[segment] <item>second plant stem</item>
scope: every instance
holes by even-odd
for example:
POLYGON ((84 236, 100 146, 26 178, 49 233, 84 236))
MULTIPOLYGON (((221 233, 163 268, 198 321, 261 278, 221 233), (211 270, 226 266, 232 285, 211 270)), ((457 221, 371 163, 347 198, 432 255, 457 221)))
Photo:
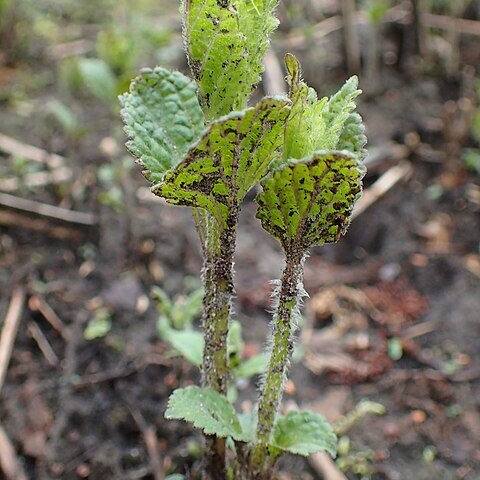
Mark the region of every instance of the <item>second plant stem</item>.
POLYGON ((286 252, 286 262, 283 272, 278 294, 277 305, 273 323, 271 352, 266 375, 258 406, 257 441, 252 453, 252 462, 255 470, 260 474, 265 468, 269 468, 268 463, 268 447, 283 394, 284 384, 294 345, 295 322, 302 285, 303 265, 303 252, 286 252))
MULTIPOLYGON (((202 368, 202 386, 211 388, 223 395, 227 395, 228 385, 228 368, 227 341, 232 300, 234 290, 233 281, 233 261, 235 246, 236 229, 238 220, 238 207, 232 207, 229 211, 229 215, 224 225, 220 227, 214 219, 210 218, 203 222, 205 235, 204 250, 205 259, 203 270, 203 280, 205 292, 202 323, 205 342, 204 346, 202 368)), ((203 474, 204 480, 224 480, 226 476, 225 451, 225 438, 207 437, 204 457, 203 474)))

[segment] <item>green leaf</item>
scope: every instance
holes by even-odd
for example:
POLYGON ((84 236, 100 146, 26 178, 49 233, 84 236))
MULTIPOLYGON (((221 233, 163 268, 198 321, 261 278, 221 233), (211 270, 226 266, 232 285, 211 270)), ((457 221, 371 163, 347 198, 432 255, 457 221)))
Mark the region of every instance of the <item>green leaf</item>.
POLYGON ((343 435, 353 428, 355 424, 359 422, 363 417, 370 414, 379 415, 384 415, 386 411, 385 407, 379 403, 366 400, 362 400, 356 405, 354 409, 336 421, 333 426, 333 429, 336 435, 343 435))
POLYGON ((181 296, 177 297, 171 309, 170 316, 173 327, 180 329, 189 328, 192 324, 193 320, 199 316, 201 312, 203 301, 203 289, 199 288, 187 296, 181 296))
POLYGON ((129 92, 120 97, 122 108, 122 115, 125 126, 125 131, 129 139, 126 144, 132 155, 137 159, 144 169, 144 175, 149 181, 157 183, 162 180, 166 171, 176 166, 182 159, 192 144, 200 138, 204 125, 204 117, 196 96, 196 84, 179 72, 172 72, 163 68, 158 67, 152 70, 146 68, 139 77, 132 81, 129 92))
POLYGON ((325 127, 322 115, 327 99, 325 98, 319 102, 315 91, 302 81, 301 74, 301 67, 297 59, 291 54, 285 55, 285 62, 288 73, 287 80, 290 86, 289 96, 292 102, 291 110, 285 126, 285 135, 283 155, 283 159, 296 158, 303 158, 312 155, 317 148, 317 139, 322 137, 324 133, 325 127))
POLYGON ((238 441, 246 441, 246 437, 242 430, 241 426, 234 408, 227 398, 209 388, 202 388, 195 386, 191 386, 184 388, 175 390, 169 399, 168 406, 165 414, 165 418, 170 419, 182 419, 192 423, 195 427, 203 430, 205 434, 214 435, 221 437, 227 437, 229 436, 238 441))
POLYGON ((342 131, 338 140, 336 148, 339 150, 346 150, 356 155, 358 159, 363 161, 365 159, 367 152, 365 148, 367 141, 365 133, 365 127, 362 118, 356 111, 352 113, 350 113, 344 124, 342 131))
POLYGON ((312 246, 336 242, 346 231, 355 202, 361 192, 364 167, 357 158, 347 152, 332 152, 318 152, 310 158, 299 160, 290 160, 281 168, 273 173, 262 182, 263 192, 256 198, 259 205, 257 216, 262 222, 263 228, 279 240, 287 251, 294 249, 307 249, 312 246))
POLYGON ((331 425, 327 422, 323 416, 306 411, 302 412, 296 411, 292 411, 277 420, 274 430, 271 444, 273 447, 282 451, 305 456, 315 453, 326 451, 335 457, 337 438, 332 429, 331 425))
POLYGON ((265 372, 268 362, 268 356, 265 352, 252 357, 245 361, 241 362, 239 366, 235 370, 235 376, 238 378, 249 378, 255 375, 259 375, 265 372))
POLYGON ((357 155, 362 161, 366 153, 364 148, 366 141, 362 119, 358 113, 354 112, 356 105, 354 100, 361 92, 358 88, 358 77, 351 77, 338 92, 329 100, 325 97, 318 101, 316 92, 301 79, 301 67, 297 59, 292 54, 286 54, 285 61, 288 73, 287 80, 290 86, 289 95, 292 101, 292 108, 285 127, 285 138, 283 156, 285 160, 292 158, 298 159, 310 156, 315 152, 321 150, 347 150, 357 155))
POLYGON ((292 101, 292 107, 285 126, 285 140, 283 152, 284 161, 290 158, 305 158, 320 150, 346 150, 358 156, 360 160, 364 160, 366 153, 365 146, 367 140, 362 119, 359 114, 355 112, 355 99, 361 92, 358 88, 358 77, 351 77, 336 94, 329 100, 325 97, 319 100, 315 91, 302 80, 300 62, 292 55, 288 53, 285 57, 285 63, 288 73, 287 80, 290 86, 289 96, 292 101))
POLYGON ((204 342, 202 333, 192 330, 176 330, 171 328, 166 317, 162 316, 157 323, 157 329, 161 338, 166 341, 170 342, 175 349, 180 354, 192 364, 198 367, 201 367, 204 342))
POLYGON ((112 327, 112 323, 110 313, 105 309, 101 308, 96 312, 94 317, 89 321, 87 326, 84 331, 84 338, 87 340, 92 340, 102 338, 108 334, 112 327))
POLYGON ((287 100, 280 98, 264 98, 254 107, 241 112, 235 112, 211 124, 197 144, 189 150, 184 160, 173 170, 167 172, 163 182, 153 188, 154 193, 167 199, 170 203, 203 208, 210 212, 223 227, 228 213, 233 205, 239 205, 249 190, 265 175, 270 162, 281 145, 283 125, 289 111, 287 100))
POLYGON ((278 25, 274 12, 279 2, 278 0, 183 0, 184 32, 191 71, 199 86, 199 95, 206 116, 210 121, 233 111, 242 110, 246 107, 248 98, 255 85, 259 82, 264 68, 262 60, 269 43, 269 37, 278 25))
POLYGON ((346 142, 345 137, 350 139, 350 143, 358 144, 357 148, 363 148, 366 142, 366 138, 363 134, 363 130, 358 134, 359 138, 355 139, 351 138, 351 132, 343 132, 347 126, 360 121, 361 125, 361 116, 355 114, 356 105, 355 100, 362 92, 358 88, 358 78, 353 76, 345 82, 345 83, 336 94, 331 97, 322 113, 325 123, 325 136, 316 144, 316 149, 322 149, 329 150, 333 149, 342 150, 342 144, 346 142))
POLYGON ((242 337, 242 330, 241 325, 239 321, 234 320, 230 324, 227 339, 227 348, 229 363, 230 368, 234 368, 237 366, 244 349, 244 345, 242 337))
POLYGON ((254 410, 249 411, 238 414, 238 418, 243 432, 247 441, 252 442, 255 440, 255 433, 257 420, 257 416, 254 410))
POLYGON ((88 58, 80 58, 78 61, 78 70, 85 85, 91 94, 103 101, 110 103, 115 100, 117 92, 117 80, 107 63, 100 59, 88 58))

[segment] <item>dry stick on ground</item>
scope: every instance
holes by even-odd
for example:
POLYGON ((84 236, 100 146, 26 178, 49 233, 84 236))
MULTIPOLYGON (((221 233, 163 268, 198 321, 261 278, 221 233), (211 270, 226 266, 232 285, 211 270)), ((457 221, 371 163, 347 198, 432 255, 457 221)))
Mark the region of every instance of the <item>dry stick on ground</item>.
POLYGON ((0 423, 0 470, 2 470, 5 475, 7 480, 27 480, 26 475, 21 465, 18 461, 15 451, 4 429, 0 423))
POLYGON ((131 413, 134 419, 141 431, 149 456, 151 469, 155 480, 165 480, 165 474, 158 445, 156 429, 152 426, 147 424, 147 423, 141 414, 138 410, 132 410, 131 413))
MULTIPOLYGON (((280 40, 284 47, 300 49, 306 45, 310 41, 318 42, 329 36, 330 34, 342 29, 343 25, 341 16, 336 15, 323 20, 314 26, 312 35, 307 37, 304 33, 295 32, 280 40)), ((444 30, 452 29, 452 21, 451 17, 428 13, 421 13, 421 28, 425 29, 429 27, 444 30)), ((390 9, 384 17, 384 23, 407 23, 413 21, 413 16, 411 12, 404 9, 400 5, 390 9)), ((457 18, 453 20, 457 31, 464 35, 480 36, 480 21, 465 19, 461 18, 457 18)), ((355 14, 355 26, 366 24, 368 21, 368 17, 365 13, 360 11, 355 14)))
POLYGON ((26 212, 35 214, 54 219, 76 224, 88 226, 94 226, 97 222, 97 218, 95 214, 75 211, 22 198, 5 193, 0 193, 0 205, 26 212))
POLYGON ((346 53, 348 69, 350 73, 360 73, 361 68, 360 59, 360 44, 358 32, 356 26, 356 15, 355 0, 342 0, 342 8, 344 32, 344 36, 346 53))
POLYGON ((50 366, 55 367, 59 365, 59 359, 42 331, 39 326, 36 322, 33 321, 28 324, 27 328, 30 335, 34 339, 50 366))
POLYGON ((324 480, 347 480, 347 478, 337 467, 332 459, 327 453, 323 452, 319 452, 310 456, 309 461, 310 465, 315 471, 321 475, 324 480))
POLYGON ((29 299, 28 304, 29 308, 34 311, 39 311, 42 315, 55 330, 61 335, 64 340, 68 340, 68 331, 60 318, 54 310, 50 306, 43 297, 38 295, 34 295, 29 299))
MULTIPOLYGON (((8 366, 11 356, 15 339, 22 316, 25 300, 25 289, 19 286, 14 289, 6 316, 3 325, 0 341, 0 392, 1 392, 5 379, 8 366)), ((0 468, 5 473, 7 480, 26 480, 27 478, 20 463, 17 458, 15 451, 3 427, 0 424, 0 468)))
POLYGON ((365 192, 356 205, 352 215, 352 220, 360 215, 392 188, 400 181, 407 178, 412 172, 412 166, 408 161, 404 161, 393 167, 386 172, 369 188, 365 192))
POLYGON ((0 151, 40 163, 44 163, 49 167, 53 169, 64 166, 65 158, 59 155, 50 153, 37 147, 23 143, 15 139, 2 134, 0 134, 0 151))
POLYGON ((264 61, 265 69, 263 75, 264 88, 266 95, 277 95, 286 93, 284 75, 281 65, 275 51, 271 48, 269 48, 265 56, 264 61))
POLYGON ((8 366, 12 352, 15 339, 21 319, 25 301, 25 290, 22 286, 18 286, 13 291, 9 307, 3 325, 0 341, 0 394, 2 389, 5 379, 8 366))
POLYGON ((429 13, 423 14, 423 19, 425 26, 442 29, 447 31, 452 28, 452 23, 456 31, 464 35, 480 36, 480 21, 460 18, 451 19, 451 17, 429 13))
POLYGON ((0 209, 0 225, 10 226, 44 233, 54 238, 61 240, 67 240, 78 241, 82 239, 83 234, 77 229, 72 229, 69 225, 69 227, 57 225, 53 225, 45 219, 39 218, 33 218, 22 213, 0 209))
POLYGON ((416 53, 420 55, 424 59, 428 56, 427 31, 425 27, 425 11, 427 7, 425 0, 412 0, 412 9, 414 29, 415 33, 416 53))
POLYGON ((27 174, 21 179, 14 177, 8 177, 0 180, 0 190, 6 192, 13 192, 23 187, 34 188, 43 187, 52 184, 67 182, 71 180, 73 176, 72 170, 67 167, 60 167, 50 171, 45 171, 27 174))

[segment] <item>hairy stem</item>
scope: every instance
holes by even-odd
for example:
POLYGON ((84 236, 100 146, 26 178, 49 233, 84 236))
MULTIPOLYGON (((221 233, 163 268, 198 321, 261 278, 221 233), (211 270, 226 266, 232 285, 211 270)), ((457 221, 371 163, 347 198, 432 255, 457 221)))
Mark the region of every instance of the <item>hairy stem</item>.
POLYGON ((268 445, 282 398, 284 384, 294 345, 294 334, 295 328, 294 317, 298 308, 299 295, 302 288, 301 284, 303 272, 303 253, 295 252, 290 254, 286 251, 286 262, 279 289, 278 305, 273 320, 272 345, 270 357, 265 380, 260 396, 258 408, 258 421, 256 434, 257 443, 252 452, 252 463, 255 471, 260 472, 267 468, 268 445))
MULTIPOLYGON (((233 260, 238 219, 238 208, 235 204, 231 209, 225 226, 221 229, 216 221, 206 212, 196 214, 197 227, 201 238, 204 252, 204 263, 202 277, 205 291, 202 324, 204 336, 204 346, 202 366, 202 386, 211 388, 223 395, 227 394, 229 373, 227 351, 227 340, 233 292, 233 260)), ((225 451, 225 438, 207 437, 205 446, 203 472, 203 480, 225 480, 226 476, 225 451)))

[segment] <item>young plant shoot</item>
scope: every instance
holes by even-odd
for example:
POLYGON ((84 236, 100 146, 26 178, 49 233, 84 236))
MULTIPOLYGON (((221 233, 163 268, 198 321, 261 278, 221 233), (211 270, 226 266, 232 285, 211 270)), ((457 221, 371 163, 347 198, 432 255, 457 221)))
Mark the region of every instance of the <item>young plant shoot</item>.
POLYGON ((346 230, 354 204, 361 192, 366 139, 361 118, 356 112, 357 80, 354 76, 331 98, 318 100, 316 93, 302 81, 299 63, 292 54, 286 56, 287 79, 290 87, 289 96, 265 97, 252 107, 247 106, 251 92, 260 80, 269 37, 279 23, 274 15, 279 0, 184 0, 181 5, 184 41, 193 80, 178 72, 159 67, 144 70, 121 99, 128 148, 143 168, 145 177, 153 184, 152 192, 173 204, 187 206, 192 209, 204 256, 202 279, 204 292, 202 318, 203 338, 191 330, 179 333, 164 323, 162 334, 183 355, 203 350, 201 365, 202 385, 178 389, 171 395, 165 417, 190 421, 205 434, 202 474, 203 480, 248 479, 266 480, 271 478, 276 460, 284 452, 305 455, 321 451, 335 455, 336 438, 330 425, 321 416, 308 412, 292 412, 282 417, 279 413, 283 388, 293 348, 293 337, 302 296, 306 296, 302 285, 303 265, 309 247, 337 241, 346 230), (246 195, 259 181, 263 188, 257 199, 259 207, 257 215, 266 231, 278 239, 284 251, 285 267, 275 293, 275 310, 270 351, 246 362, 241 361, 243 347, 239 323, 230 319, 234 284, 233 261, 239 212, 246 195), (230 400, 234 380, 240 376, 249 377, 262 371, 264 375, 257 408, 248 415, 239 415, 230 400), (182 348, 180 339, 187 339, 192 348, 182 348))

